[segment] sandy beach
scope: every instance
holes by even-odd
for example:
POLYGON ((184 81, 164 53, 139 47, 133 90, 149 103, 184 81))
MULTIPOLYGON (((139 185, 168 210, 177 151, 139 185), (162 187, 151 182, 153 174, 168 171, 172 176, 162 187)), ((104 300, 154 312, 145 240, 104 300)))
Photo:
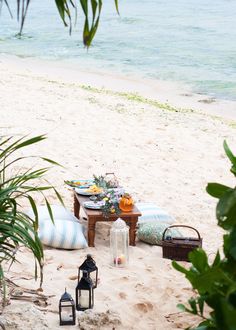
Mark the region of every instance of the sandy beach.
MULTIPOLYGON (((230 165, 223 151, 223 142, 225 138, 235 153, 236 102, 212 99, 206 95, 195 94, 179 86, 165 82, 145 81, 98 72, 84 72, 67 65, 60 68, 60 64, 1 56, 0 61, 0 90, 1 118, 0 125, 1 135, 30 135, 47 134, 47 139, 41 143, 33 150, 29 150, 29 154, 40 155, 53 159, 65 167, 54 167, 47 179, 58 188, 68 209, 73 211, 72 191, 64 184, 64 180, 87 178, 107 172, 115 172, 121 184, 134 197, 135 201, 152 201, 167 211, 176 219, 175 223, 192 225, 199 230, 203 239, 203 246, 211 258, 221 245, 222 231, 216 226, 215 211, 216 201, 206 193, 205 188, 208 182, 220 182, 232 186, 232 177, 229 172, 230 165)), ((130 329, 166 330, 183 329, 197 322, 194 318, 179 312, 176 305, 187 301, 193 293, 189 284, 182 275, 173 269, 170 260, 162 258, 162 248, 158 246, 151 246, 137 240, 135 247, 130 247, 130 264, 128 269, 115 269, 109 265, 109 223, 102 223, 96 226, 95 248, 71 251, 59 250, 45 247, 45 259, 43 293, 54 296, 49 299, 49 307, 41 308, 26 302, 13 301, 5 310, 6 318, 18 325, 9 325, 9 329, 59 329, 58 316, 58 302, 65 286, 73 296, 76 283, 77 268, 83 261, 87 253, 92 254, 98 266, 100 282, 95 292, 95 306, 91 313, 78 314, 81 329, 130 329)), ((6 275, 20 285, 37 289, 40 283, 33 281, 33 270, 34 262, 30 254, 22 248, 19 257, 21 263, 13 265, 6 275)), ((53 195, 49 197, 52 203, 58 203, 53 195)), ((86 221, 80 220, 86 227, 86 221)), ((39 205, 43 201, 38 199, 39 205)))

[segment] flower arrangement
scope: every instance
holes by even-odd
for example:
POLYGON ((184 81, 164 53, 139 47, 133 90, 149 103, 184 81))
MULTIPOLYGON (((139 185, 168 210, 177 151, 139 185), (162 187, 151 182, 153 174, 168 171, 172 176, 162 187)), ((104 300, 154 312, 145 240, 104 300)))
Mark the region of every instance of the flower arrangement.
POLYGON ((120 208, 119 207, 120 194, 115 190, 114 189, 110 189, 106 191, 100 196, 104 202, 104 204, 101 209, 105 218, 109 217, 109 215, 114 214, 118 216, 121 212, 120 208))

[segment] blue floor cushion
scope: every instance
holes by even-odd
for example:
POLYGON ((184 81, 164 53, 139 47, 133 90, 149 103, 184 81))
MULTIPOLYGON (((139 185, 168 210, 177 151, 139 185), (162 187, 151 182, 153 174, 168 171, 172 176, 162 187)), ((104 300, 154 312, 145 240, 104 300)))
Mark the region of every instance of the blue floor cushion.
MULTIPOLYGON (((169 223, 159 222, 154 222, 150 223, 140 223, 137 231, 137 235, 138 239, 149 244, 154 245, 162 245, 162 238, 164 230, 168 227, 169 227, 169 223)), ((182 235, 178 230, 174 228, 170 228, 164 236, 168 235, 172 237, 182 237, 182 235)))
POLYGON ((163 223, 173 224, 175 220, 174 219, 174 218, 170 216, 167 212, 159 207, 153 203, 144 202, 140 202, 135 204, 142 214, 142 216, 138 218, 138 224, 143 223, 158 223, 165 222, 163 223))

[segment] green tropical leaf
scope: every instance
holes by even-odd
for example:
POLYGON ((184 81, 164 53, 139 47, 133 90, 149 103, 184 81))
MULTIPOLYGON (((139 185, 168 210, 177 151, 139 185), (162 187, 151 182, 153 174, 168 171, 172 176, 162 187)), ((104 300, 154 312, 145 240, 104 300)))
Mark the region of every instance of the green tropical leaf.
POLYGON ((211 195, 213 197, 218 198, 218 199, 222 197, 227 191, 231 191, 233 189, 229 187, 221 184, 215 183, 208 183, 206 190, 210 196, 211 195))
POLYGON ((28 199, 31 205, 31 207, 33 211, 35 219, 33 220, 35 220, 34 227, 35 231, 39 230, 38 229, 38 213, 36 204, 33 198, 29 195, 28 194, 28 199))
POLYGON ((50 204, 46 198, 45 199, 46 205, 51 219, 54 224, 54 220, 52 210, 50 204))
POLYGON ((119 11, 118 0, 113 0, 115 1, 115 5, 117 13, 119 14, 119 11))
POLYGON ((63 166, 59 164, 59 163, 47 158, 43 157, 41 157, 41 159, 54 165, 63 167, 63 166))
POLYGON ((184 304, 177 304, 177 306, 182 312, 186 312, 187 310, 187 309, 184 304))
POLYGON ((231 232, 230 231, 229 238, 229 242, 228 240, 229 248, 229 253, 232 257, 233 258, 236 260, 236 228, 235 226, 231 232))
POLYGON ((231 151, 225 139, 223 145, 223 146, 226 154, 230 161, 231 161, 232 165, 236 165, 236 158, 231 151))
POLYGON ((195 249, 191 252, 189 254, 189 259, 194 267, 196 269, 201 273, 208 270, 209 268, 208 261, 206 253, 203 249, 199 248, 200 249, 195 249))
POLYGON ((61 196, 57 190, 53 187, 53 189, 58 199, 63 206, 65 206, 64 203, 64 202, 61 196))
POLYGON ((41 135, 39 136, 38 136, 31 138, 27 140, 25 140, 21 143, 17 144, 15 148, 13 149, 15 150, 20 149, 27 146, 37 143, 47 138, 46 137, 45 135, 41 135))
POLYGON ((197 315, 198 313, 197 308, 197 304, 195 299, 194 298, 190 298, 192 299, 188 299, 190 300, 188 301, 190 306, 191 306, 192 310, 191 311, 192 314, 197 315))
POLYGON ((217 205, 216 211, 216 215, 218 220, 218 225, 227 230, 231 229, 232 227, 236 225, 236 189, 232 189, 232 190, 226 192, 220 199, 217 205))
POLYGON ((184 273, 186 275, 190 272, 187 270, 182 266, 174 260, 172 262, 172 266, 178 271, 184 273))
POLYGON ((219 252, 218 250, 216 256, 212 265, 214 267, 219 266, 221 261, 219 252))
POLYGON ((223 144, 225 152, 227 156, 231 162, 232 164, 231 171, 236 177, 236 158, 233 154, 228 146, 227 141, 226 143, 225 139, 223 144))

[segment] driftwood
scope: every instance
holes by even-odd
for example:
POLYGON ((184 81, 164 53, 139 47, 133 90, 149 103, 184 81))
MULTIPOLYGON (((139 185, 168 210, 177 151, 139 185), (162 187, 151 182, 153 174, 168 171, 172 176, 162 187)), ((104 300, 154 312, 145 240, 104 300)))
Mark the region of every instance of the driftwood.
POLYGON ((9 292, 8 294, 10 299, 13 300, 20 300, 29 301, 39 306, 44 306, 44 307, 48 306, 48 299, 55 296, 53 295, 44 295, 40 289, 37 290, 25 288, 18 285, 9 279, 5 279, 9 292))
POLYGON ((3 329, 1 330, 6 330, 5 326, 0 320, 0 327, 3 329))

